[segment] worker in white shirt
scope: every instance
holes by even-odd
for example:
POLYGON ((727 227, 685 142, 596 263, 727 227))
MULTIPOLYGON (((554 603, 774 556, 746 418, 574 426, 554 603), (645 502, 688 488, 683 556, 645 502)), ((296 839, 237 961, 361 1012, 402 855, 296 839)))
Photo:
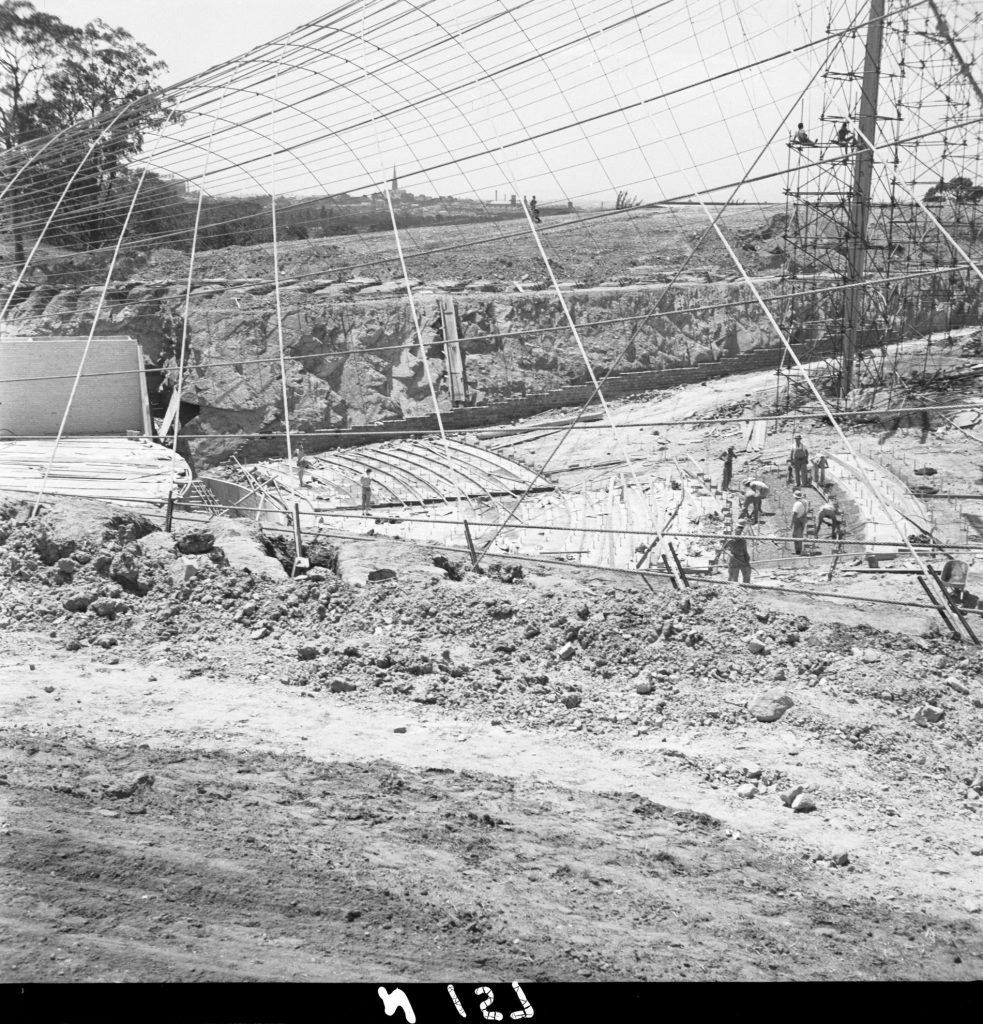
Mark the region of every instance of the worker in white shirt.
POLYGON ((794 492, 795 501, 792 508, 792 516, 791 523, 795 554, 800 556, 803 552, 803 543, 801 538, 805 537, 806 524, 808 513, 808 505, 803 496, 802 492, 798 490, 794 492))
POLYGON ((749 479, 744 482, 743 503, 743 516, 755 524, 759 522, 761 514, 763 498, 767 497, 770 489, 767 484, 760 480, 749 479))

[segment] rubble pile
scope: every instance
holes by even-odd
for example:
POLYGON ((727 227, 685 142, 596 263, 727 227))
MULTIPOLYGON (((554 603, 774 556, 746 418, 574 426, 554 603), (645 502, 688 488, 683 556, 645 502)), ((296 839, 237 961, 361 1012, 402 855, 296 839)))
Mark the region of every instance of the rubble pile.
MULTIPOLYGON (((545 580, 496 566, 479 576, 438 555, 431 578, 351 586, 322 565, 293 580, 257 546, 252 565, 232 564, 216 538, 231 528, 221 521, 167 535, 137 514, 53 501, 36 519, 27 519, 25 502, 0 504, 0 568, 8 582, 0 602, 0 627, 49 632, 72 650, 91 649, 96 658, 163 657, 202 677, 247 672, 260 681, 297 687, 311 697, 429 705, 532 728, 558 728, 594 734, 604 740, 647 737, 662 745, 681 733, 789 728, 888 762, 912 763, 944 775, 958 801, 975 813, 983 790, 972 750, 981 737, 979 708, 983 707, 983 659, 975 648, 817 621, 758 607, 751 595, 723 586, 645 595, 592 581, 590 587, 554 588, 545 580)), ((712 784, 739 783, 745 799, 794 785, 795 777, 732 778, 727 767, 696 756, 692 762, 712 784)), ((812 809, 814 794, 794 805, 799 792, 787 801, 795 811, 812 809)))

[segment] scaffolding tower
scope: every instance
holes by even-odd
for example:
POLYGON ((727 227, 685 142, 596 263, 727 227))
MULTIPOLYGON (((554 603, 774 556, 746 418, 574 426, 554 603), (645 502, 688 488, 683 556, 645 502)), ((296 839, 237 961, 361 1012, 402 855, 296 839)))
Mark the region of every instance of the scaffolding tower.
POLYGON ((858 386, 891 384, 899 349, 888 350, 889 343, 943 333, 979 320, 982 283, 932 219, 933 215, 975 261, 983 248, 983 188, 979 117, 983 111, 983 93, 973 71, 981 50, 979 5, 930 3, 912 8, 901 0, 869 0, 854 17, 853 27, 829 23, 830 30, 849 29, 827 45, 820 93, 811 100, 819 110, 802 109, 811 143, 789 141, 782 285, 789 298, 783 311, 791 341, 809 346, 821 360, 823 381, 843 401, 858 386), (912 197, 926 203, 932 217, 912 197))

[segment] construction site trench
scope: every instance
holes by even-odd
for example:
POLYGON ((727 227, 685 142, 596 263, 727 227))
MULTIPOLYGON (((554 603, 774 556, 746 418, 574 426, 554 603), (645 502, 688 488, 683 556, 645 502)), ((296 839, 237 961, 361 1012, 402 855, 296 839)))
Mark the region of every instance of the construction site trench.
MULTIPOLYGON (((661 579, 496 548, 474 573, 463 545, 409 539, 411 527, 373 516, 322 525, 313 567, 289 579, 290 546, 249 520, 181 511, 168 535, 159 516, 51 494, 31 519, 32 494, 7 493, 0 508, 2 753, 2 976, 19 980, 444 980, 477 975, 493 980, 979 978, 983 962, 980 738, 983 665, 979 647, 952 639, 909 575, 871 574, 859 548, 827 582, 828 561, 770 566, 762 540, 752 589, 730 584, 718 565, 683 592, 661 579)), ((632 459, 659 459, 689 443, 701 465, 741 435, 738 421, 705 422, 763 384, 764 373, 616 403, 616 419, 678 419, 678 426, 626 431, 632 459)), ((890 439, 914 469, 931 462, 952 490, 979 487, 978 450, 964 432, 936 423, 928 434, 905 426, 890 439)), ((792 421, 756 452, 742 453, 735 473, 773 474, 766 510, 784 535, 790 499, 781 462, 792 421)), ((556 458, 571 493, 602 471, 611 436, 594 430, 571 438, 556 458)), ((938 502, 937 526, 956 539, 973 505, 938 502)), ((513 455, 541 466, 547 436, 514 435, 513 455)), ((848 428, 858 449, 874 451, 883 428, 869 424, 848 428)), ((817 418, 806 433, 817 449, 834 441, 817 418)), ((967 590, 981 591, 974 567, 967 590)))

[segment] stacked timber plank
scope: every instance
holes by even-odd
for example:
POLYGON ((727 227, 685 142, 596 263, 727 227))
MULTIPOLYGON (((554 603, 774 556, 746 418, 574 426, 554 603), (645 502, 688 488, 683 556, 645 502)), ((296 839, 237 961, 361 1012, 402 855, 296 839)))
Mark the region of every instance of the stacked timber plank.
POLYGON ((0 490, 38 492, 48 471, 43 492, 106 500, 120 505, 141 508, 165 505, 172 488, 179 491, 191 481, 191 472, 186 462, 167 448, 142 438, 110 437, 64 437, 56 447, 54 439, 0 439, 0 490))

